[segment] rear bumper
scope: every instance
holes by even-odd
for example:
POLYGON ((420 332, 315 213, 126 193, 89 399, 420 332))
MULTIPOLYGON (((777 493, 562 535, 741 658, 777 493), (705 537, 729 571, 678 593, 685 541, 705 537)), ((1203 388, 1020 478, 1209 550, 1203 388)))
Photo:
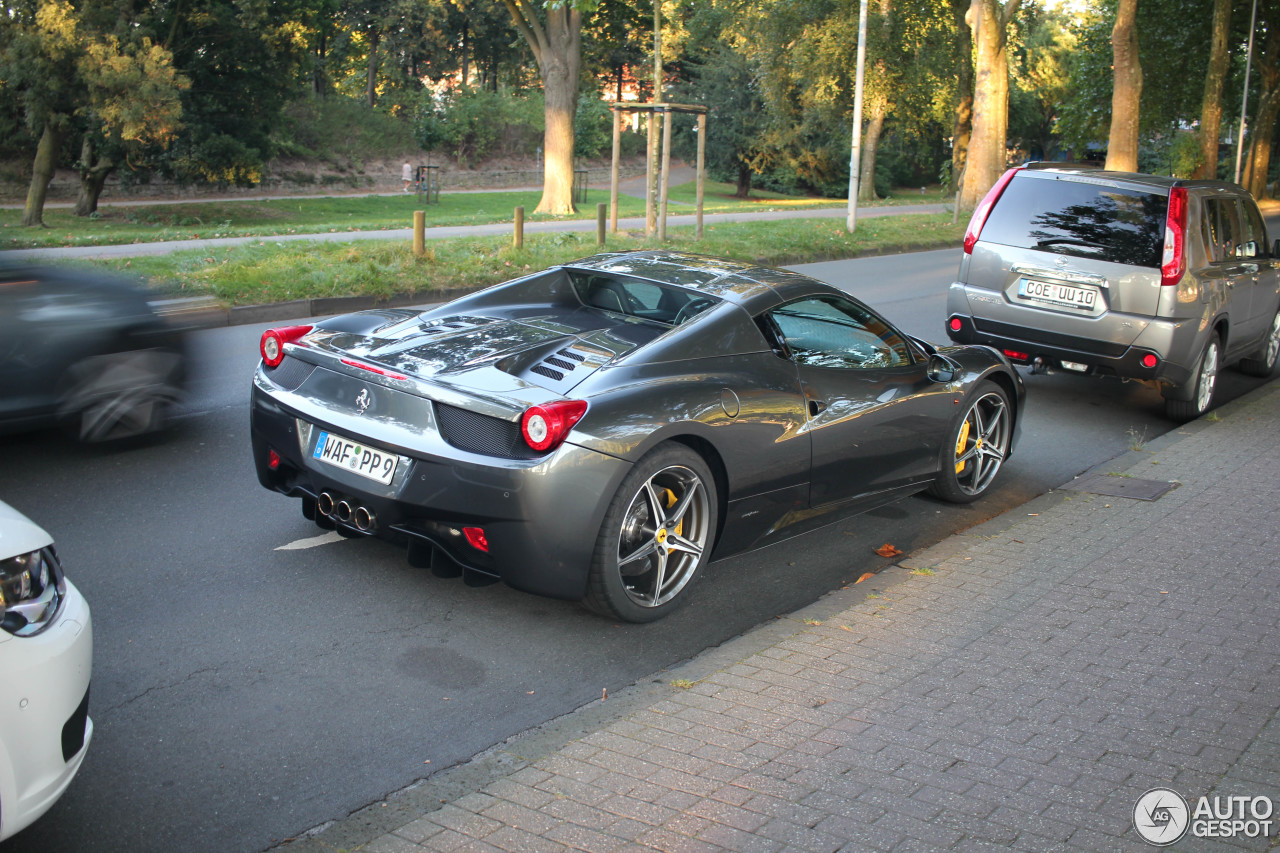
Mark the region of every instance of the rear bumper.
POLYGON ((55 622, 34 637, 10 637, 0 644, 0 760, 0 841, 23 829, 47 812, 69 785, 82 764, 94 728, 87 712, 92 662, 92 629, 89 606, 70 581, 64 605, 55 622))
POLYGON ((1171 347, 1161 345, 1164 340, 1181 333, 1180 329, 1152 328, 1165 325, 1151 321, 1131 346, 1046 331, 1037 328, 996 321, 954 311, 949 314, 946 327, 948 336, 957 343, 989 345, 1003 352, 1014 364, 1030 364, 1038 359, 1060 368, 1065 363, 1084 366, 1084 370, 1075 367, 1072 372, 1153 381, 1161 385, 1183 386, 1191 379, 1192 367, 1166 359, 1171 347), (1151 355, 1157 360, 1150 368, 1142 362, 1151 355))
POLYGON ((588 572, 605 508, 632 464, 624 460, 567 443, 539 460, 492 459, 459 450, 455 459, 398 447, 311 418, 303 420, 399 455, 402 460, 390 485, 384 485, 317 460, 302 448, 299 414, 254 385, 251 412, 251 433, 255 467, 262 486, 303 501, 303 514, 325 526, 340 526, 346 534, 373 536, 409 547, 411 560, 419 565, 426 559, 446 559, 463 568, 499 578, 516 589, 556 598, 578 600, 585 595, 588 572), (319 516, 315 503, 322 492, 368 511, 376 521, 370 529, 360 531, 354 523, 319 516), (487 553, 470 544, 462 531, 466 526, 483 528, 489 548, 487 553), (266 460, 273 449, 281 459, 274 470, 266 460))

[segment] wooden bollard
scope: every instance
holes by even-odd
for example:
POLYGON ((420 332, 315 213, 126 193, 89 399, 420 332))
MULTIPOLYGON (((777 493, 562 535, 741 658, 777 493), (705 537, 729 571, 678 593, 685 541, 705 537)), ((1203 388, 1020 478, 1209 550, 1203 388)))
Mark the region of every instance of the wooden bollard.
POLYGON ((513 245, 516 250, 522 249, 523 245, 524 215, 524 206, 516 206, 514 210, 514 226, 513 245))
POLYGON ((422 257, 425 253, 425 211, 414 211, 413 218, 413 234, 412 251, 415 256, 422 257))
POLYGON ((606 238, 606 226, 607 204, 602 202, 597 204, 597 245, 602 248, 605 246, 606 238))

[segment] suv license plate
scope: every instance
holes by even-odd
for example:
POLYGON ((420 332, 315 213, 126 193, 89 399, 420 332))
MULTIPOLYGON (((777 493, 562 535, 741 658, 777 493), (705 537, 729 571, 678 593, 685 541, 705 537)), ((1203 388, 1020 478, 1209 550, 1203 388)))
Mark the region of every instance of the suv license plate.
POLYGON ((339 435, 320 431, 313 453, 313 458, 342 469, 376 481, 385 485, 390 483, 397 467, 398 457, 369 447, 339 435))
POLYGON ((1056 305, 1088 310, 1092 310, 1097 302, 1098 290, 1091 288, 1024 279, 1019 280, 1018 295, 1023 298, 1056 305))

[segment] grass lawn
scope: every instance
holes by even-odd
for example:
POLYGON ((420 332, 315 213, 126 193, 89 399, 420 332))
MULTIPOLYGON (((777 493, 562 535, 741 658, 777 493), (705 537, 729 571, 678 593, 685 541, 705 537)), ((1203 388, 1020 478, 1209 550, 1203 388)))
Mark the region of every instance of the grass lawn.
MULTIPOLYGON (((594 233, 526 234, 524 249, 514 250, 509 237, 464 238, 428 241, 426 255, 414 257, 408 240, 366 240, 348 243, 271 243, 190 251, 92 263, 144 276, 157 290, 183 295, 209 295, 230 306, 333 296, 416 294, 429 301, 433 292, 459 288, 477 288, 598 252, 594 233)), ((645 238, 642 231, 609 235, 605 251, 623 251, 656 247, 738 259, 771 266, 960 245, 967 219, 953 225, 950 214, 881 216, 860 221, 855 235, 846 233, 842 217, 707 225, 703 241, 695 241, 692 227, 671 228, 665 245, 645 238)))
MULTIPOLYGON (((122 244, 208 238, 411 228, 414 209, 425 209, 427 225, 469 225, 511 221, 515 206, 524 206, 528 221, 559 218, 532 214, 541 196, 540 192, 443 192, 437 205, 422 205, 414 195, 365 196, 197 202, 129 207, 104 204, 92 218, 76 217, 67 208, 49 208, 44 212, 45 229, 19 227, 21 210, 0 209, 0 249, 122 244)), ((845 205, 845 200, 787 196, 755 189, 748 200, 734 199, 732 185, 708 181, 704 203, 705 212, 722 212, 845 205)), ((692 212, 695 202, 695 184, 691 181, 671 189, 668 215, 692 212)), ((594 219, 597 203, 609 201, 609 191, 592 189, 575 218, 594 219)), ((937 203, 944 199, 936 188, 925 196, 907 192, 876 204, 911 203, 937 203)), ((619 216, 643 216, 644 200, 623 195, 619 199, 619 216)))

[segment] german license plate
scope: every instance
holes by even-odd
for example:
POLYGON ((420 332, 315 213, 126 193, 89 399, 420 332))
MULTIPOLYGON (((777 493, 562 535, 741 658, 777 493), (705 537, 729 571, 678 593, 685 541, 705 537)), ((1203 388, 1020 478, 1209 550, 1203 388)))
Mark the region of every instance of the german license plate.
POLYGON ((395 473, 398 457, 372 448, 359 442, 325 431, 320 431, 313 453, 313 458, 342 469, 376 481, 385 485, 390 483, 395 473))
POLYGON ((1098 291, 1093 288, 1037 281, 1023 278, 1019 282, 1018 293, 1020 297, 1050 304, 1088 310, 1093 309, 1097 301, 1098 291))

